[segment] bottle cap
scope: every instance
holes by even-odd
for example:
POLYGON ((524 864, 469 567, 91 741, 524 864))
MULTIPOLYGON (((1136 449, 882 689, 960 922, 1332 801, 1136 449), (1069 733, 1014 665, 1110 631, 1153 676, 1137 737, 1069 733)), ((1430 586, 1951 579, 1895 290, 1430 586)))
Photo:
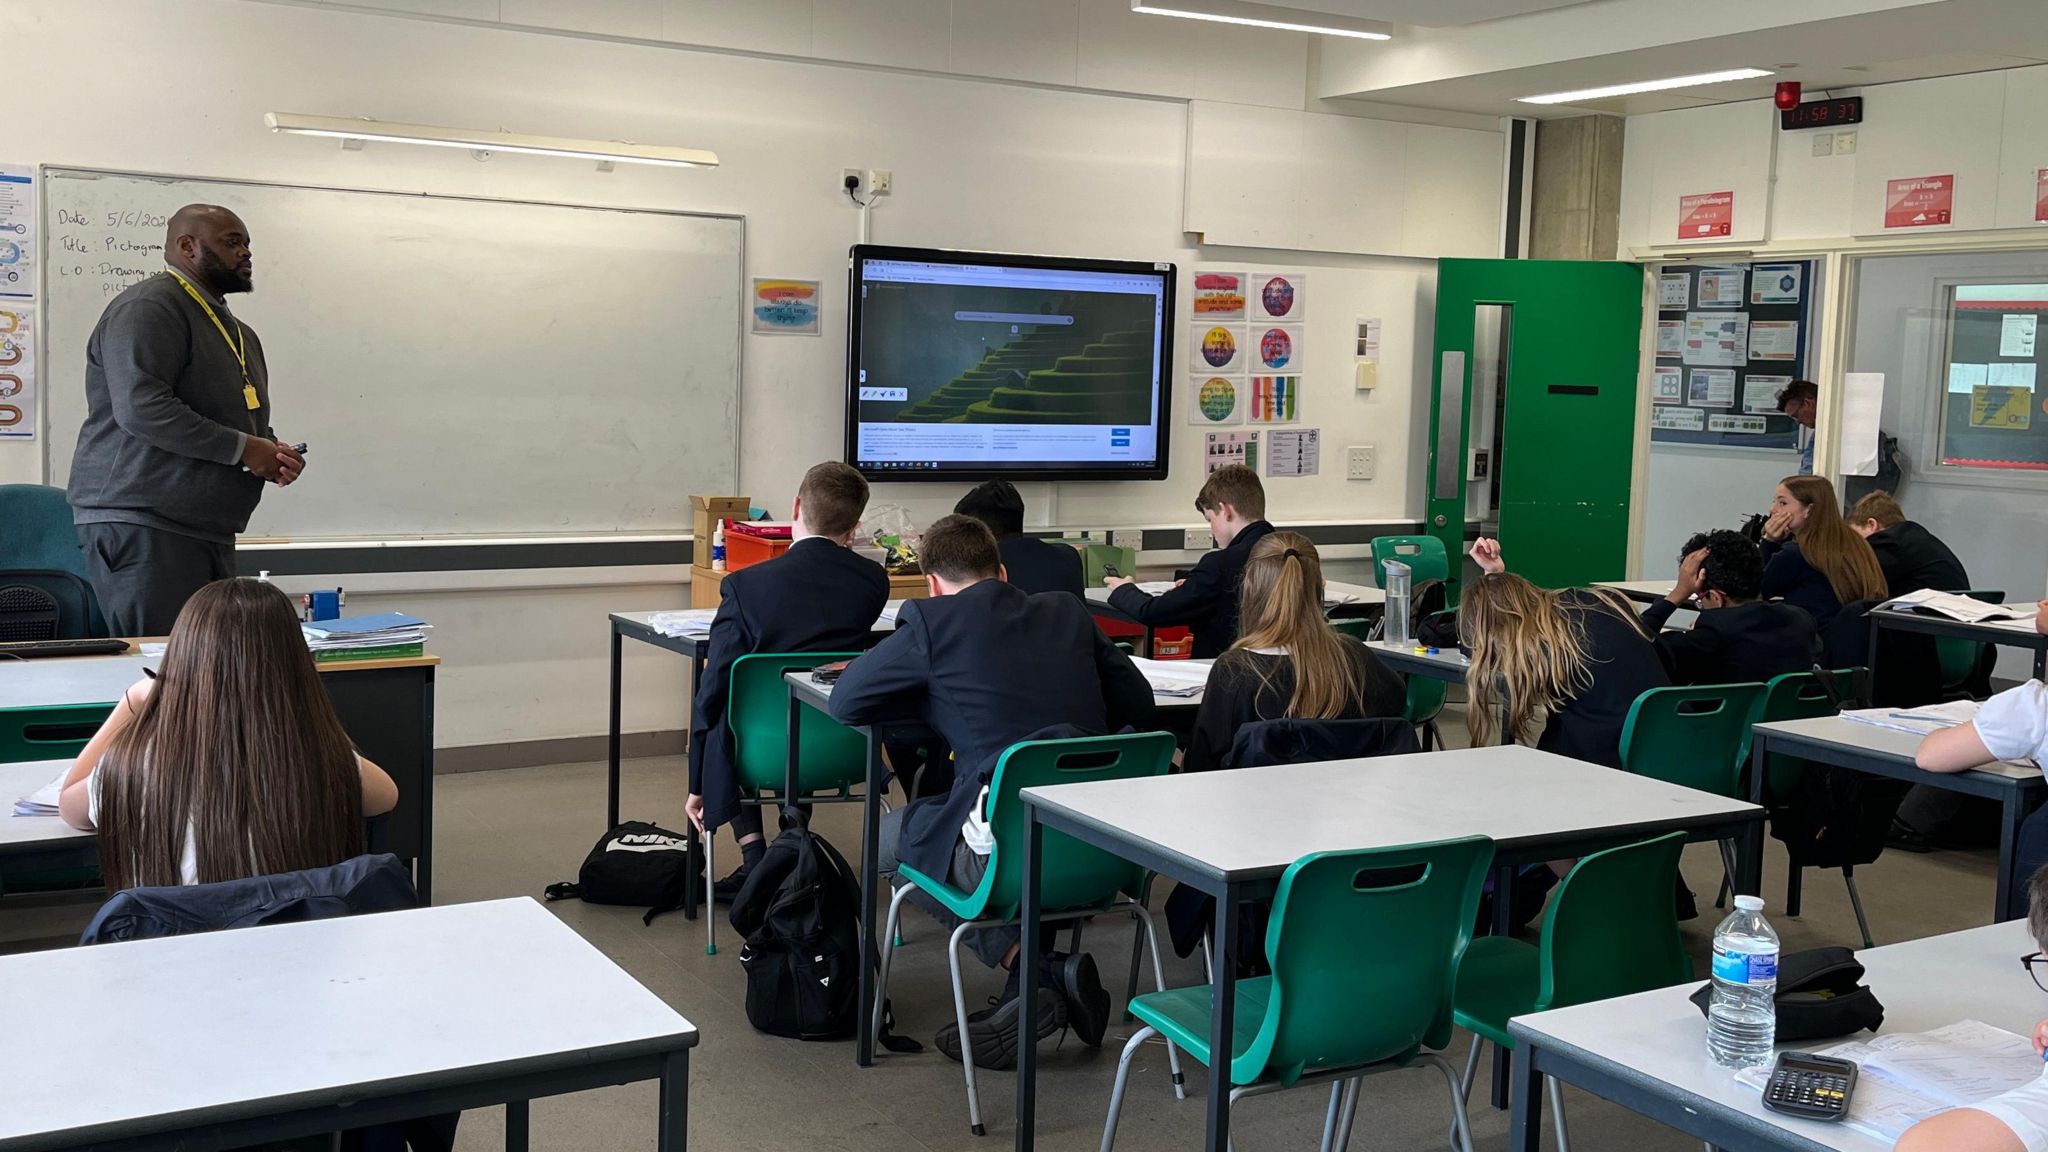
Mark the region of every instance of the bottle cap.
POLYGON ((1735 903, 1737 908, 1744 911, 1756 912, 1764 909, 1765 903, 1761 897, 1753 896, 1736 896, 1735 903))

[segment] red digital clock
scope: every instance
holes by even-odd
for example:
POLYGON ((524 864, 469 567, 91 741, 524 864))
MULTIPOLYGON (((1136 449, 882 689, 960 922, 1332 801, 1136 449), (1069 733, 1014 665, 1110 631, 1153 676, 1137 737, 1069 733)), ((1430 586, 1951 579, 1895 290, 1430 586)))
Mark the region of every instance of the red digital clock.
POLYGON ((1863 101, 1861 97, 1845 97, 1803 102, 1781 112, 1781 130, 1789 130, 1843 126, 1860 123, 1863 119, 1863 101))

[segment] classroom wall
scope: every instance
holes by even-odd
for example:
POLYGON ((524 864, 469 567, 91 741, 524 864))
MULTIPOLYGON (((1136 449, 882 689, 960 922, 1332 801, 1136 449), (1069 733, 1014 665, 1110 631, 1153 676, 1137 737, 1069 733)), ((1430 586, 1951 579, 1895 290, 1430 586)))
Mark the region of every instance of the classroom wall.
POLYGON ((1677 550, 1696 532, 1738 528, 1749 515, 1768 511, 1778 481, 1798 470, 1797 450, 1729 448, 1653 442, 1649 448, 1647 467, 1648 482, 1644 520, 1641 579, 1674 579, 1678 570, 1677 550))
MULTIPOLYGON (((803 467, 841 452, 844 265, 859 221, 836 187, 841 166, 893 168, 896 190, 872 215, 876 242, 1174 260, 1179 263, 1307 269, 1310 281, 1309 347, 1345 386, 1310 389, 1305 424, 1325 427, 1324 475, 1274 483, 1275 516, 1360 521, 1407 519, 1419 513, 1424 434, 1415 397, 1426 394, 1434 263, 1421 259, 1192 247, 1182 228, 1188 109, 1183 101, 936 76, 884 68, 851 67, 242 0, 11 0, 0 12, 14 90, 48 95, 10 122, 0 160, 745 214, 750 273, 821 278, 828 286, 822 338, 748 338, 744 354, 741 489, 764 507, 786 508, 803 467), (725 163, 712 172, 627 167, 600 174, 577 162, 504 156, 480 164, 459 151, 374 145, 361 151, 264 132, 260 116, 276 109, 709 146, 725 163), (1360 315, 1384 319, 1380 389, 1349 391, 1348 326, 1360 315), (1377 480, 1343 482, 1340 449, 1350 442, 1380 446, 1377 480)), ((438 741, 454 747, 595 733, 604 727, 604 610, 680 605, 679 573, 572 571, 364 580, 350 607, 406 606, 438 623, 434 646, 444 657, 438 741)), ((1196 429, 1175 426, 1174 480, 1159 484, 1030 485, 1034 523, 1110 527, 1195 523, 1190 498, 1199 473, 1196 429)), ((628 673, 627 730, 679 727, 683 686, 677 660, 628 673)), ((878 485, 875 502, 901 504, 920 522, 951 508, 954 486, 878 485)), ((41 480, 41 444, 0 444, 0 482, 41 480)), ((549 445, 541 432, 535 450, 583 452, 602 471, 604 444, 549 445)), ((281 416, 289 411, 289 366, 273 365, 281 416)), ((289 221, 251 221, 260 263, 263 231, 289 221)), ((375 301, 352 321, 375 333, 375 301)), ((1132 43, 1134 75, 1145 73, 1142 44, 1132 43)), ((451 464, 459 458, 460 429, 451 429, 451 464)))

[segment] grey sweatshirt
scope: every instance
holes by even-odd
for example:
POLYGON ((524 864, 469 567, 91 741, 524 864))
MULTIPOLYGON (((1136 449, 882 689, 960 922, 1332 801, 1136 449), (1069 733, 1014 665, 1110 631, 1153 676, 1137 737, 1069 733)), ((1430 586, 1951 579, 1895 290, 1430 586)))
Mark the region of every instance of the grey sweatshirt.
MULTIPOLYGON (((260 404, 252 411, 245 402, 242 371, 230 346, 173 274, 163 271, 128 288, 107 307, 88 342, 86 385, 88 409, 72 464, 68 495, 76 523, 127 523, 174 532, 215 543, 230 543, 245 529, 265 483, 240 467, 247 435, 271 437, 266 367, 257 334, 243 325, 249 375, 260 404)), ((231 336, 239 325, 222 301, 200 288, 231 336)))

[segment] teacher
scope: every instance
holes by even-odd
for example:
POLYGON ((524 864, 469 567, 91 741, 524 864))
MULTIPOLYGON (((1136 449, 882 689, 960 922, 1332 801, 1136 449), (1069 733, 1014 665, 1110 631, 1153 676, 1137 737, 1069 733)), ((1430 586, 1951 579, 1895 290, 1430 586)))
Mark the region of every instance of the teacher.
POLYGON ((199 587, 236 574, 234 542, 259 501, 264 483, 291 484, 305 465, 301 453, 277 442, 271 427, 267 371, 258 335, 229 311, 225 297, 253 288, 251 241, 246 225, 232 212, 216 205, 192 204, 179 209, 168 222, 164 250, 167 269, 126 289, 106 307, 88 343, 86 383, 88 411, 72 463, 68 496, 100 607, 115 636, 167 635, 185 602, 199 587))

